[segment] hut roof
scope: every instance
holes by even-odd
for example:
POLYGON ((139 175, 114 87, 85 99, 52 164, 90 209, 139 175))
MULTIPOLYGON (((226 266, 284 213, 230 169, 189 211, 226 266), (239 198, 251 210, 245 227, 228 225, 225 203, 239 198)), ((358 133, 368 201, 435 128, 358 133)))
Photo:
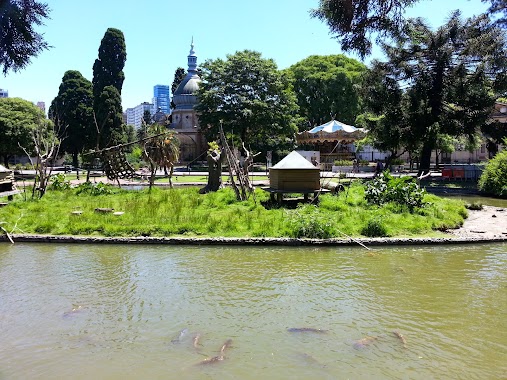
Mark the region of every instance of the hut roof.
POLYGON ((11 172, 11 170, 4 167, 5 166, 0 165, 0 172, 11 172))
POLYGON ((304 157, 300 153, 293 151, 271 168, 274 169, 315 169, 320 170, 317 168, 304 157))

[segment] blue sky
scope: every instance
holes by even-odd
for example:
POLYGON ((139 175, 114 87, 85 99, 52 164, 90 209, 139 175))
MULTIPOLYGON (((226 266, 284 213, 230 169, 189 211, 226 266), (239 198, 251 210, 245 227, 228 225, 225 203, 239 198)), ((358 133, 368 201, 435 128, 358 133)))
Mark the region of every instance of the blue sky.
MULTIPOLYGON (((0 75, 0 88, 7 89, 10 97, 20 97, 33 102, 45 101, 47 109, 57 93, 64 71, 77 70, 92 81, 92 66, 97 56, 100 42, 107 28, 114 27, 122 30, 125 36, 127 49, 127 60, 124 70, 126 78, 122 90, 123 108, 133 107, 144 101, 151 101, 154 84, 171 84, 177 67, 187 68, 187 57, 193 36, 199 64, 208 59, 225 58, 227 54, 246 49, 258 51, 266 58, 273 58, 281 70, 313 54, 324 55, 341 53, 338 43, 329 33, 326 24, 310 17, 309 10, 318 6, 318 0, 195 0, 191 1, 157 0, 146 0, 142 2, 134 0, 45 0, 51 9, 51 19, 47 21, 45 26, 39 28, 52 48, 42 53, 25 69, 17 73, 10 73, 5 77, 0 75)), ((434 26, 441 25, 453 9, 460 9, 465 17, 483 12, 487 7, 479 0, 421 0, 416 7, 409 9, 407 13, 412 17, 419 16, 426 19, 434 26)), ((373 57, 380 58, 380 51, 375 48, 373 57)))

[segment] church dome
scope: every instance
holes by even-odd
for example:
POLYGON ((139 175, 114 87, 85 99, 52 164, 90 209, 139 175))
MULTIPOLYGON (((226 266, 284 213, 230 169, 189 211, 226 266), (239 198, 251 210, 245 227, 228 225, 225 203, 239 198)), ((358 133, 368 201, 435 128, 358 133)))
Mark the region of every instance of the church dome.
POLYGON ((173 95, 173 102, 175 105, 175 109, 191 109, 198 103, 196 94, 201 80, 196 70, 197 68, 197 56, 195 55, 194 46, 192 40, 190 52, 188 56, 188 71, 186 76, 177 88, 173 95))

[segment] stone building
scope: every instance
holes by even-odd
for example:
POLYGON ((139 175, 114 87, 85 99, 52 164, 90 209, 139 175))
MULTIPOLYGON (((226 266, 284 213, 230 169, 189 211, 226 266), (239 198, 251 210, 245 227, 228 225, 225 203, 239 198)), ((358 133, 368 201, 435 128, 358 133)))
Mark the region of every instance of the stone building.
POLYGON ((173 95, 173 102, 175 107, 172 113, 172 121, 171 128, 177 131, 180 142, 180 161, 189 163, 195 160, 204 160, 207 149, 207 145, 199 125, 199 121, 194 107, 198 102, 196 94, 201 80, 197 72, 197 57, 194 50, 194 45, 192 40, 190 52, 188 56, 188 71, 186 76, 177 88, 173 95))

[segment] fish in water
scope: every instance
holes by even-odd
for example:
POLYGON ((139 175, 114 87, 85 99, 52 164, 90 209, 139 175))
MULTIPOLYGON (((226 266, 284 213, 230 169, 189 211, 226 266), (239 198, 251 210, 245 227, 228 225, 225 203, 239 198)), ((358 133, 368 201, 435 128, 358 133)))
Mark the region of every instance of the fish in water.
POLYGON ((326 333, 329 331, 317 328, 305 327, 301 327, 303 328, 288 328, 287 331, 293 333, 307 332, 318 333, 326 333))
POLYGON ((231 347, 232 343, 232 339, 227 339, 222 346, 220 350, 220 355, 215 356, 210 358, 207 358, 196 364, 200 365, 204 365, 217 363, 223 361, 225 358, 224 354, 226 349, 231 347))
POLYGON ((225 352, 226 349, 231 347, 232 341, 232 339, 227 339, 223 345, 222 346, 220 352, 221 356, 223 356, 225 352))
POLYGON ((299 363, 305 364, 311 366, 326 368, 326 365, 323 364, 310 354, 302 352, 298 352, 295 356, 299 363))
POLYGON ((83 310, 85 309, 80 305, 80 306, 75 307, 71 310, 63 313, 63 318, 70 318, 72 317, 83 310))
POLYGON ((199 349, 200 344, 199 341, 201 336, 199 333, 195 335, 193 339, 193 346, 195 349, 199 349))
POLYGON ((179 333, 177 337, 171 340, 171 343, 176 344, 178 344, 182 342, 182 340, 187 333, 188 333, 188 329, 187 328, 183 328, 179 333))
POLYGON ((393 331, 393 333, 402 343, 404 348, 407 348, 407 342, 405 337, 398 331, 393 331))
POLYGON ((209 358, 207 358, 196 364, 200 365, 203 365, 212 364, 223 361, 225 357, 222 355, 218 355, 220 356, 216 356, 209 358))
POLYGON ((354 342, 353 347, 356 349, 363 349, 368 347, 374 343, 378 338, 376 337, 371 336, 367 336, 354 342))

